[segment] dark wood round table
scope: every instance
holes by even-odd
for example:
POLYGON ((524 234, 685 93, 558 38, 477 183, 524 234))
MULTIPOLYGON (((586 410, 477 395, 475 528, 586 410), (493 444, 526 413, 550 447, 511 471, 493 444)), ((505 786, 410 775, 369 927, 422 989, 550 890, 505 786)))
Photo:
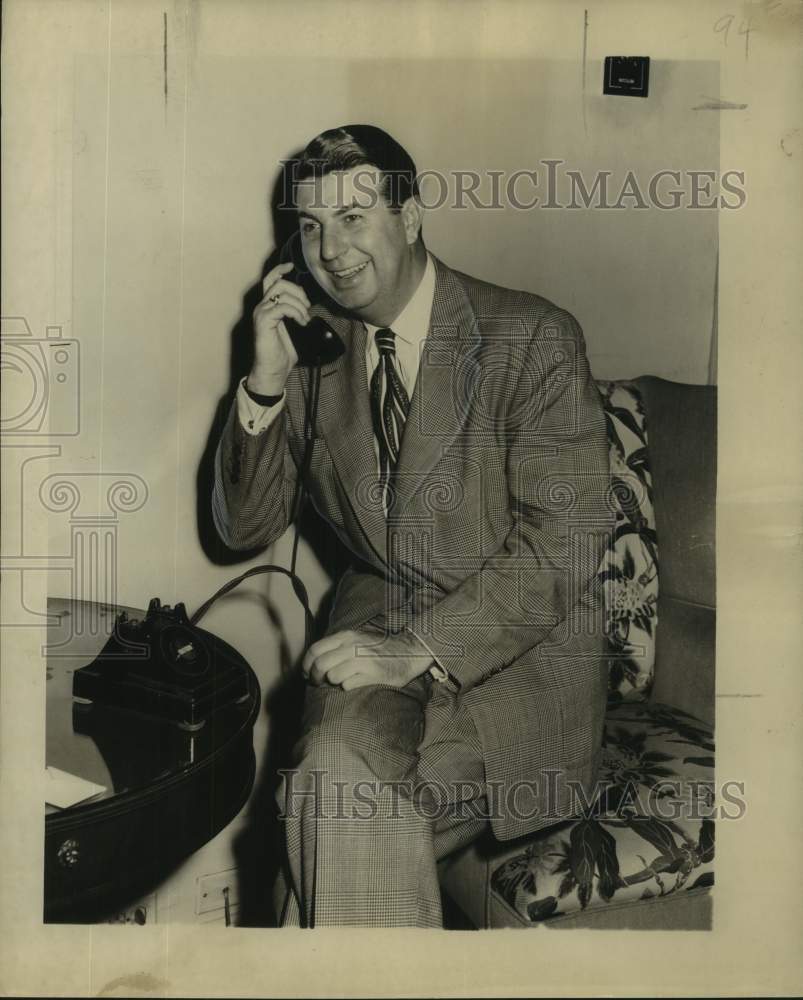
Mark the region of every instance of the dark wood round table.
MULTIPOLYGON (((78 702, 72 695, 73 672, 93 661, 112 632, 118 611, 142 619, 141 610, 53 598, 48 601, 46 712, 46 765, 107 788, 92 798, 63 809, 45 805, 44 920, 52 922, 90 922, 104 919, 162 881, 176 865, 222 830, 238 813, 252 792, 255 770, 253 727, 261 702, 258 682, 251 668, 241 661, 248 676, 248 697, 217 709, 197 731, 187 731, 173 723, 111 707, 78 702)), ((231 646, 204 632, 239 659, 231 646)))

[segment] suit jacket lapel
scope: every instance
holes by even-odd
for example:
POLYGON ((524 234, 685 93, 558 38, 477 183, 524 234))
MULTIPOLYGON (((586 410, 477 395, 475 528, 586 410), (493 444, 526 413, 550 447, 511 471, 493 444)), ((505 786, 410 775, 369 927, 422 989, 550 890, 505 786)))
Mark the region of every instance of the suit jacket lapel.
POLYGON ((334 330, 346 343, 346 353, 335 362, 322 367, 318 415, 318 426, 323 435, 345 494, 350 502, 354 519, 364 533, 377 555, 383 562, 387 561, 387 524, 378 490, 378 483, 365 356, 367 331, 361 322, 319 308, 334 330))
POLYGON ((425 340, 416 383, 402 440, 396 480, 397 494, 392 513, 394 517, 401 516, 413 495, 422 487, 430 471, 449 447, 463 426, 471 403, 475 370, 474 356, 480 344, 475 314, 461 283, 455 274, 435 257, 436 283, 428 336, 425 340))

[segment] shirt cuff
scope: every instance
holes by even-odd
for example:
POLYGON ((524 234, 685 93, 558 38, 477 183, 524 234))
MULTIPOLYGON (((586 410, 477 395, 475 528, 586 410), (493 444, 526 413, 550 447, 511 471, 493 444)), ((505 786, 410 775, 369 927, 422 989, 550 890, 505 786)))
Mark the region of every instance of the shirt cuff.
POLYGON ((284 393, 278 403, 270 407, 262 406, 252 399, 246 391, 244 385, 246 380, 244 377, 239 384, 236 397, 239 421, 246 433, 255 436, 265 431, 274 421, 278 413, 282 411, 284 404, 284 393))
POLYGON ((427 671, 432 678, 439 683, 451 683, 454 687, 458 686, 450 674, 440 663, 426 642, 412 629, 408 626, 405 626, 406 631, 413 635, 430 655, 434 661, 427 671))

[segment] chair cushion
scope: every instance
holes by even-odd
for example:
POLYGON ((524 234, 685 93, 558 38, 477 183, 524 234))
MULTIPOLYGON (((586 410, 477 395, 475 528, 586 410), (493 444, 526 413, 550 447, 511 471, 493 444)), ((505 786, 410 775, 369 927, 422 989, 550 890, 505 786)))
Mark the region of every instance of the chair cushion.
POLYGON ((654 677, 658 589, 658 559, 651 473, 649 463, 645 414, 640 394, 630 382, 597 382, 602 399, 609 442, 612 498, 616 513, 615 527, 598 575, 604 585, 609 669, 609 703, 646 700, 654 677))
POLYGON ((517 851, 497 866, 491 876, 491 891, 505 900, 523 919, 534 922, 577 911, 666 896, 671 893, 713 885, 714 831, 713 737, 711 727, 692 716, 668 706, 650 703, 623 703, 611 709, 606 718, 602 763, 597 797, 577 811, 578 818, 544 830, 517 844, 517 851))

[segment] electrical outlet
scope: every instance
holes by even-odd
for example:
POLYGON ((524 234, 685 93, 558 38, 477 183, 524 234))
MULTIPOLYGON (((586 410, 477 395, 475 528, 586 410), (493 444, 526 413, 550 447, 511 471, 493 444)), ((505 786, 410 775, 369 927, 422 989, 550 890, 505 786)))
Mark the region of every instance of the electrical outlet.
POLYGON ((225 909, 227 902, 230 908, 237 906, 239 902, 238 893, 238 876, 237 869, 230 869, 218 873, 200 877, 197 881, 196 914, 200 915, 215 910, 225 909))

